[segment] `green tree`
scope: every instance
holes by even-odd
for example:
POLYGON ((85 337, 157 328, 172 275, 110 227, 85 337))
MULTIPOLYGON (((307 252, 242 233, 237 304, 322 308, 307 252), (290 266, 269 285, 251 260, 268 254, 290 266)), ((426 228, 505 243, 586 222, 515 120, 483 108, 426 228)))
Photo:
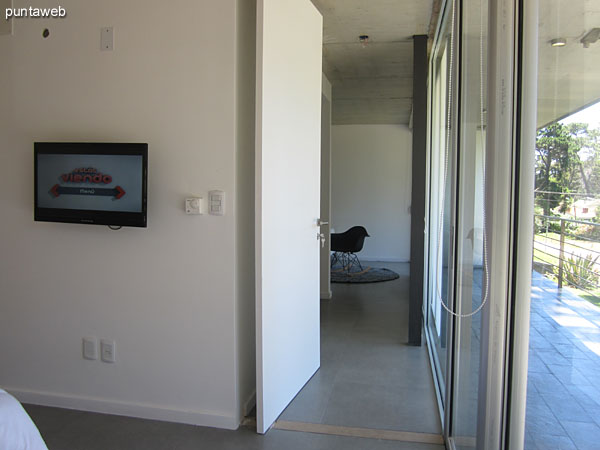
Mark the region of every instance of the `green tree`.
POLYGON ((579 191, 582 181, 587 181, 582 168, 582 163, 579 152, 582 148, 587 132, 587 124, 572 124, 566 125, 556 122, 538 130, 536 144, 536 191, 540 192, 536 197, 536 202, 542 209, 544 215, 551 215, 554 208, 560 205, 560 211, 564 212, 573 199, 568 193, 579 191))
MULTIPOLYGON (((596 129, 588 129, 587 125, 582 125, 579 129, 572 130, 581 148, 579 152, 582 163, 581 174, 582 181, 585 192, 588 196, 596 196, 600 194, 600 130, 596 129)), ((579 124, 571 124, 574 125, 581 125, 579 124)))

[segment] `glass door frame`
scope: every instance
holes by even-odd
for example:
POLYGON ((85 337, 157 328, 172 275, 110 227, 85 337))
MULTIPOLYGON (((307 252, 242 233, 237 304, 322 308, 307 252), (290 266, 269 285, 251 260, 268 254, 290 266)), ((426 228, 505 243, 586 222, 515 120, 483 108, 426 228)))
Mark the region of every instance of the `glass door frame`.
POLYGON ((516 92, 514 121, 517 127, 515 134, 515 160, 514 175, 517 187, 513 207, 516 212, 513 225, 514 249, 511 265, 513 274, 513 288, 510 299, 510 311, 508 340, 506 399, 504 410, 506 419, 503 436, 503 449, 522 450, 524 446, 529 348, 531 279, 531 266, 533 258, 534 200, 535 149, 537 122, 538 46, 539 0, 517 0, 517 15, 518 28, 515 36, 517 87, 516 92))
MULTIPOLYGON (((531 249, 533 200, 532 152, 520 150, 532 148, 535 135, 535 124, 537 29, 537 0, 488 0, 488 76, 487 80, 488 114, 486 137, 486 175, 485 198, 488 214, 485 230, 488 246, 489 295, 488 303, 482 312, 481 343, 476 448, 481 450, 520 449, 523 445, 526 390, 531 249)), ((432 217, 434 213, 431 188, 432 168, 431 146, 433 141, 432 116, 434 101, 435 56, 429 63, 429 103, 427 172, 428 200, 426 227, 428 235, 425 259, 427 265, 424 280, 424 326, 441 414, 443 434, 448 448, 455 449, 452 422, 453 402, 457 387, 455 375, 460 357, 460 349, 456 347, 457 319, 449 320, 445 386, 441 387, 432 346, 432 337, 428 327, 430 301, 432 297, 430 279, 438 274, 432 273, 431 257, 432 217)), ((454 117, 460 117, 461 55, 461 0, 457 4, 457 21, 454 41, 458 67, 454 117)), ((455 269, 456 265, 456 226, 453 226, 450 249, 448 302, 450 307, 456 307, 455 269)), ((440 33, 445 16, 450 13, 448 0, 443 2, 432 51, 434 57, 441 38, 440 33)), ((451 142, 454 161, 459 161, 460 123, 454 123, 451 142)), ((454 173, 451 178, 453 187, 451 224, 455 225, 457 204, 454 185, 460 181, 454 173)))
MULTIPOLYGON (((435 339, 429 327, 432 296, 437 295, 436 287, 431 293, 432 279, 438 277, 431 269, 432 250, 436 252, 441 251, 431 244, 432 236, 440 240, 438 219, 432 220, 436 215, 439 219, 439 213, 434 208, 434 203, 439 204, 439 199, 434 199, 435 193, 431 188, 431 181, 434 177, 434 165, 432 154, 432 145, 435 141, 432 114, 439 113, 436 103, 435 91, 438 86, 435 79, 440 41, 445 37, 441 35, 447 25, 451 27, 449 15, 454 1, 458 3, 457 7, 460 11, 461 0, 443 0, 433 44, 429 65, 428 88, 429 93, 428 138, 428 149, 426 162, 427 186, 426 197, 428 201, 426 212, 426 227, 427 239, 425 260, 426 268, 424 280, 425 285, 423 306, 424 328, 441 419, 444 439, 448 443, 451 416, 452 388, 452 361, 454 357, 454 331, 455 321, 442 309, 447 321, 445 333, 446 353, 445 361, 440 361, 436 351, 435 339), (445 364, 445 378, 442 380, 442 368, 437 364, 445 364)), ((458 135, 458 118, 459 102, 455 100, 460 97, 460 76, 461 72, 460 41, 456 37, 460 28, 457 20, 452 31, 455 38, 447 40, 446 49, 454 53, 452 72, 453 95, 449 139, 444 145, 449 145, 448 155, 450 167, 456 167, 459 161, 457 149, 458 135)), ((458 182, 456 170, 450 170, 448 176, 450 191, 445 194, 450 196, 450 222, 447 264, 447 293, 446 300, 450 308, 454 309, 456 250, 456 218, 457 204, 456 187, 458 182)), ((448 111, 448 95, 446 91, 442 114, 445 118, 448 111)), ((448 136, 444 135, 436 139, 445 141, 448 136)), ((444 131, 448 132, 447 128, 448 124, 444 122, 444 131)), ((440 81, 446 85, 447 78, 440 81)))

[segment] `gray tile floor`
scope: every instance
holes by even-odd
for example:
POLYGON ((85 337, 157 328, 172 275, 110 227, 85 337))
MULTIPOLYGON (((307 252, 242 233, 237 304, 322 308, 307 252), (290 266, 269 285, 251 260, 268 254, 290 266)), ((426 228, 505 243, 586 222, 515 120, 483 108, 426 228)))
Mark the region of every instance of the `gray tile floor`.
POLYGON ((366 266, 389 268, 401 274, 399 279, 387 282, 366 284, 332 284, 333 299, 321 302, 321 368, 280 416, 282 420, 325 424, 441 434, 441 427, 426 346, 418 347, 408 346, 408 264, 368 262, 366 266))
POLYGON ((525 449, 570 449, 583 450, 600 449, 600 309, 566 289, 558 290, 556 284, 533 271, 528 387, 525 449))
MULTIPOLYGON (((282 414, 283 420, 441 434, 441 429, 426 347, 407 346, 408 288, 408 264, 367 263, 377 267, 389 267, 402 275, 397 280, 366 285, 334 285, 334 298, 321 304, 321 368, 282 414)), ((247 427, 232 431, 30 405, 24 406, 38 427, 50 450, 201 449, 272 449, 417 450, 443 450, 445 446, 314 434, 273 429, 263 437, 247 427)))
POLYGON ((256 450, 366 450, 443 450, 443 446, 325 435, 287 431, 271 430, 264 436, 256 434, 254 430, 242 427, 236 431, 232 431, 132 418, 29 405, 23 405, 38 427, 47 445, 50 450, 256 450))

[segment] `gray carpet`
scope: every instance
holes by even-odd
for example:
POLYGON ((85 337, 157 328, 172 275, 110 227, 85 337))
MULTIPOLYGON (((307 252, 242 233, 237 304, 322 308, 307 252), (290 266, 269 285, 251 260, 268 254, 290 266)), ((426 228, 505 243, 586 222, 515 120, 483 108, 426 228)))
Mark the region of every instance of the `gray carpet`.
POLYGON ((333 267, 331 273, 331 283, 370 283, 388 281, 399 278, 399 274, 391 270, 384 268, 364 267, 361 272, 360 268, 351 269, 350 272, 346 271, 341 268, 333 267))

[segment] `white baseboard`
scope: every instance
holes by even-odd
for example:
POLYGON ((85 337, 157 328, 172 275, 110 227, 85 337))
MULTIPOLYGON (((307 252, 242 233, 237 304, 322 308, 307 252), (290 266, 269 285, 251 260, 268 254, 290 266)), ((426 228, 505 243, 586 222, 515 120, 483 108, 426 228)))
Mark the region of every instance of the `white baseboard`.
POLYGON ((186 410, 144 403, 132 403, 115 400, 81 396, 67 394, 46 392, 3 387, 7 391, 23 403, 100 413, 110 414, 194 425, 234 430, 238 428, 240 422, 237 417, 202 411, 186 410))
POLYGON ((254 390, 250 396, 243 405, 243 409, 242 411, 243 417, 245 417, 249 415, 256 405, 256 391, 254 390))
POLYGON ((323 292, 320 293, 320 298, 326 300, 328 300, 332 298, 332 292, 330 289, 329 291, 323 292))
POLYGON ((363 257, 358 254, 357 257, 358 255, 360 261, 379 262, 386 262, 403 263, 407 263, 411 262, 409 260, 404 258, 384 257, 373 257, 367 256, 363 257))

